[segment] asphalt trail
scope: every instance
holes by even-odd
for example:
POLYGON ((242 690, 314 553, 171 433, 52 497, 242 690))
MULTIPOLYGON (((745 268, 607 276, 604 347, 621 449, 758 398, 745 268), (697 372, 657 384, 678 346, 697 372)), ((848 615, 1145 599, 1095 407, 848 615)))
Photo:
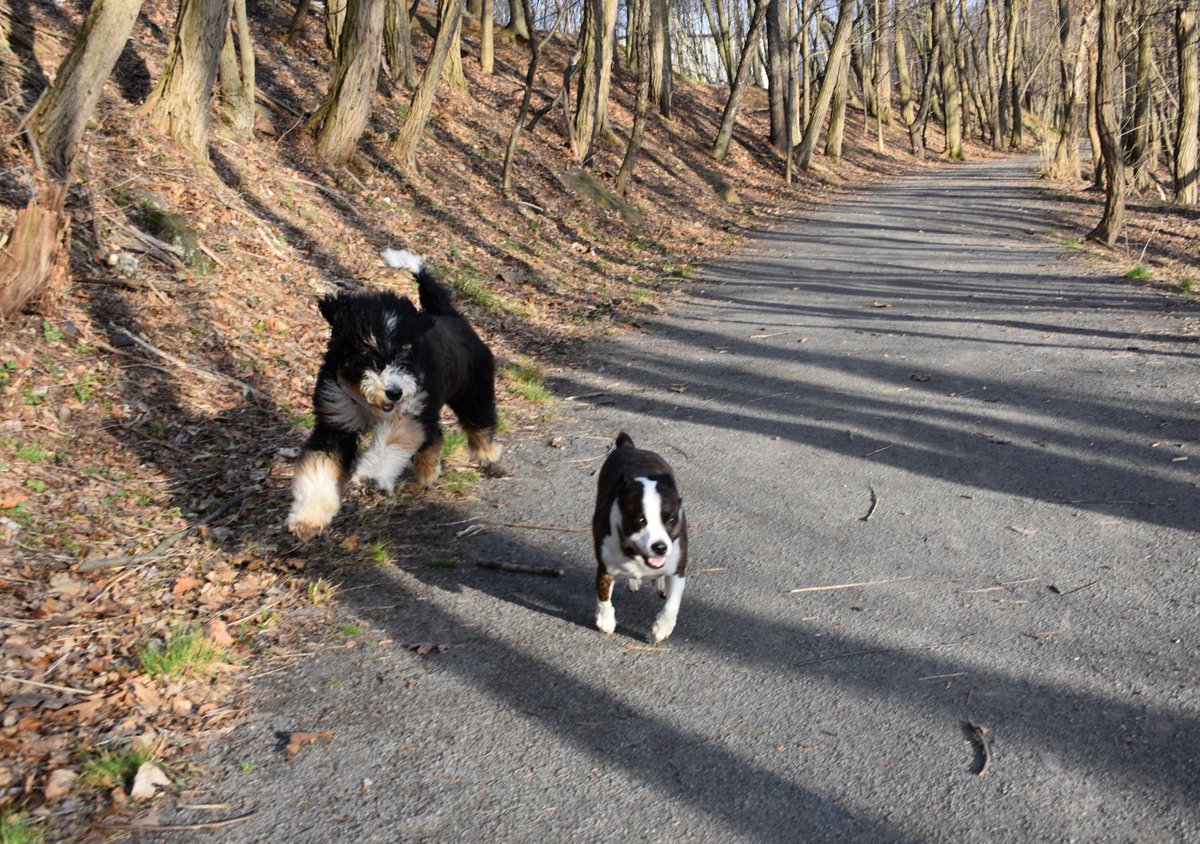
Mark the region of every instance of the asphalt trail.
POLYGON ((158 840, 244 842, 541 841, 1180 841, 1200 838, 1200 542, 1200 308, 1120 277, 1128 267, 1086 272, 1067 260, 1029 158, 938 169, 868 191, 760 236, 753 257, 706 268, 685 299, 628 335, 591 348, 589 360, 550 381, 561 402, 544 435, 509 442, 510 479, 484 482, 477 502, 399 514, 384 536, 402 557, 397 566, 343 573, 345 614, 368 628, 353 648, 329 650, 262 680, 255 715, 210 748, 203 786, 180 803, 230 803, 227 813, 165 806, 160 823, 202 822, 253 809, 250 820, 212 832, 160 835, 158 840), (587 533, 488 526, 463 533, 475 521, 586 529, 598 465, 620 429, 674 463, 692 525, 690 575, 676 631, 661 650, 646 645, 659 598, 648 592, 614 594, 618 631, 610 638, 594 630, 594 563, 587 533), (480 559, 565 567, 558 579, 480 570, 480 559), (289 761, 277 736, 302 729, 333 733, 289 761), (990 764, 981 777, 982 750, 969 725, 985 728, 990 764), (422 655, 411 644, 446 645, 422 655))

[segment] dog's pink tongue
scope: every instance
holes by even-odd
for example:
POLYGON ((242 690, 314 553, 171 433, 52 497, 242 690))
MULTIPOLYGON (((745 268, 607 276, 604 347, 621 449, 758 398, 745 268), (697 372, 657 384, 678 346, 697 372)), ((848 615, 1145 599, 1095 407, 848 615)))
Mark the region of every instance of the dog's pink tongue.
POLYGON ((665 563, 665 556, 657 556, 655 557, 649 557, 647 561, 650 566, 655 568, 662 567, 665 563))

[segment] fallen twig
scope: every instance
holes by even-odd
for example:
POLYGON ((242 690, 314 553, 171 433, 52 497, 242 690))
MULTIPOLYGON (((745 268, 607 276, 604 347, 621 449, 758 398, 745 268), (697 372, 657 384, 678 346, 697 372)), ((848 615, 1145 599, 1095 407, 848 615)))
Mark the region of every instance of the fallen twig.
POLYGON ((179 367, 208 379, 233 384, 246 393, 257 395, 256 391, 248 384, 236 378, 196 367, 169 353, 159 349, 150 344, 129 329, 115 323, 111 326, 120 331, 136 344, 165 360, 179 367))
POLYGON ((565 570, 560 567, 544 567, 493 561, 477 561, 476 566, 483 568, 505 572, 529 574, 559 577, 565 575, 565 570))
POLYGON ((489 522, 485 521, 478 524, 494 527, 503 527, 520 529, 541 530, 574 533, 581 533, 590 531, 590 528, 576 527, 564 527, 524 523, 489 522))
POLYGON ((134 832, 138 831, 153 832, 193 831, 217 829, 226 827, 247 821, 258 814, 257 809, 241 815, 222 820, 172 825, 156 824, 115 824, 101 823, 97 825, 99 829, 107 831, 127 831, 134 832))
POLYGON ((881 585, 910 580, 912 576, 907 576, 900 578, 840 584, 809 587, 802 587, 791 589, 790 593, 796 593, 825 591, 881 585))
POLYGON ((869 487, 870 495, 870 504, 867 513, 862 517, 860 517, 860 521, 867 522, 871 518, 877 507, 879 499, 873 487, 869 487))
POLYGON ((1048 587, 1050 591, 1061 596, 1065 596, 1097 584, 1100 580, 1095 580, 1090 582, 1066 591, 1062 591, 1056 586, 1052 584, 1048 587))
POLYGON ((246 499, 258 493, 259 489, 252 489, 243 492, 192 524, 167 536, 152 550, 143 554, 106 557, 84 561, 79 568, 82 573, 98 569, 126 565, 136 565, 158 559, 186 535, 219 518, 246 499))
POLYGON ((93 691, 63 686, 25 679, 5 674, 0 674, 0 681, 9 681, 41 688, 73 694, 81 694, 88 695, 93 694, 93 691))
POLYGON ((975 769, 973 773, 980 777, 988 776, 991 763, 991 754, 989 738, 991 731, 986 727, 968 721, 964 723, 964 728, 976 749, 975 769))

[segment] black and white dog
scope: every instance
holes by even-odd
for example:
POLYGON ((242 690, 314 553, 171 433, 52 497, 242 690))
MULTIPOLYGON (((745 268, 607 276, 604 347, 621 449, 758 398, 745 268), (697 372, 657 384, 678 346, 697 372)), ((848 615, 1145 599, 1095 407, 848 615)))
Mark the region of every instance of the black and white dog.
POLYGON ((667 600, 651 629, 656 644, 666 639, 674 629, 684 588, 687 557, 687 532, 683 504, 671 467, 656 453, 636 448, 630 436, 622 431, 600 471, 593 525, 594 548, 598 564, 596 587, 598 601, 596 626, 608 635, 615 631, 615 616, 612 601, 613 582, 616 577, 627 578, 629 591, 637 591, 643 579, 656 578, 659 594, 667 600))
POLYGON ((313 394, 315 426, 296 463, 292 487, 293 501, 286 526, 295 536, 307 537, 324 531, 340 508, 342 488, 349 482, 370 480, 389 494, 411 458, 418 483, 429 487, 439 476, 443 437, 438 417, 444 404, 454 411, 467 436, 469 449, 476 458, 489 463, 499 459, 500 447, 494 440, 496 421, 493 354, 460 314, 420 257, 408 251, 387 249, 381 255, 388 267, 410 270, 418 281, 419 312, 409 299, 390 292, 345 293, 321 299, 318 309, 331 326, 331 335, 313 394), (367 431, 371 433, 370 445, 360 455, 359 440, 367 431))

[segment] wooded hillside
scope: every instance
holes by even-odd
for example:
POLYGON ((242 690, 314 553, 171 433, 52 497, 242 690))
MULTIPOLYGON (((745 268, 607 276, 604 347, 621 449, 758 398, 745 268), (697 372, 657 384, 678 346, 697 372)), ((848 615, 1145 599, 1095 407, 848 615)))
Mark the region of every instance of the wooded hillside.
POLYGON ((1192 4, 1142 2, 1123 9, 1067 3, 727 2, 494 6, 349 0, 344 6, 241 0, 100 0, 59 4, 14 2, 0 9, 3 145, 0 187, 0 306, 7 317, 0 334, 0 661, 0 808, 4 822, 65 839, 102 838, 143 805, 131 789, 140 768, 186 782, 185 752, 238 717, 238 684, 354 634, 333 629, 325 613, 342 567, 400 562, 416 552, 381 529, 404 506, 469 497, 480 477, 451 442, 445 478, 433 493, 362 494, 333 534, 306 545, 284 531, 290 463, 311 424, 310 391, 327 335, 315 298, 368 285, 413 293, 412 279, 381 266, 378 249, 401 245, 427 257, 497 354, 507 436, 539 433, 555 412, 538 374, 569 362, 580 342, 602 333, 638 330, 640 319, 668 307, 702 261, 741 250, 744 238, 843 188, 954 160, 1038 149, 1065 203, 1061 230, 1045 234, 1123 273, 1140 267, 1190 291, 1195 256, 1195 36, 1192 4), (1093 133, 1104 165, 1074 151, 1093 133), (1084 244, 1092 230, 1117 251, 1084 244))

